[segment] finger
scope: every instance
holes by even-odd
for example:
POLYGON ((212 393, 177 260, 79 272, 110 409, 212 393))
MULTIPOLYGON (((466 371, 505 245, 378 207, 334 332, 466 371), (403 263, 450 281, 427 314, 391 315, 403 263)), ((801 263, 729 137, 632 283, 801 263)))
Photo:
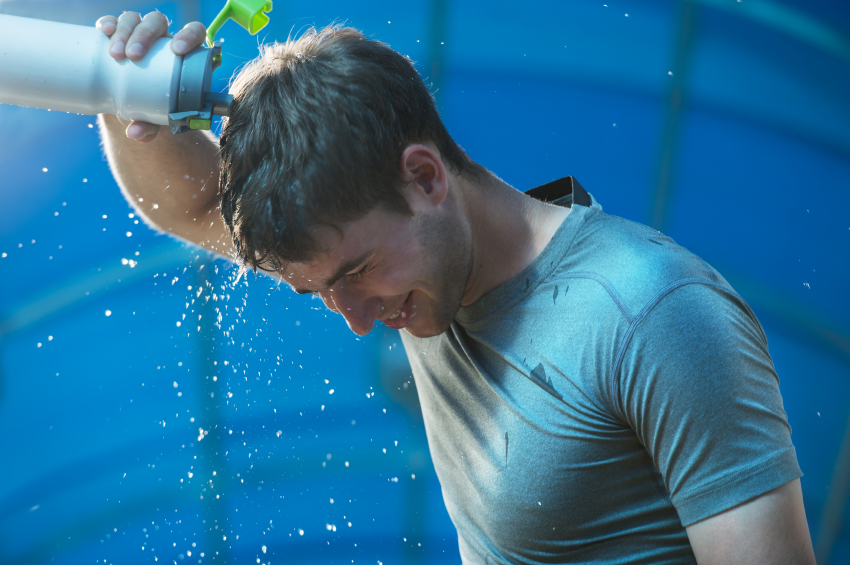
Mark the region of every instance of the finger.
POLYGON ((147 143, 153 140, 156 136, 160 128, 156 125, 150 124, 145 122, 133 121, 127 126, 126 133, 127 137, 142 143, 147 143))
POLYGON ((141 18, 139 14, 135 12, 125 12, 118 18, 115 32, 112 35, 109 46, 109 53, 114 59, 119 60, 125 58, 125 48, 127 40, 130 36, 134 28, 141 22, 141 18))
POLYGON ((114 33, 117 26, 117 17, 111 16, 104 16, 98 19, 95 25, 99 29, 108 37, 114 33))
POLYGON ((147 14, 138 26, 136 26, 126 43, 126 56, 132 60, 139 60, 145 55, 153 42, 158 39, 168 34, 168 27, 169 23, 166 17, 161 13, 156 11, 147 14))
POLYGON ((171 44, 172 51, 178 55, 182 55, 190 51, 196 47, 203 44, 206 38, 206 28, 201 22, 191 22, 185 26, 182 30, 175 34, 171 44))

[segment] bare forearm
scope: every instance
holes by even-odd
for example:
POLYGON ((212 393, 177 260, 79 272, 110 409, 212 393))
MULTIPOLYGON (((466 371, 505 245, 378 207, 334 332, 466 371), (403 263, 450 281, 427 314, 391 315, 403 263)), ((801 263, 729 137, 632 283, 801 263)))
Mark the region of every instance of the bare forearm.
POLYGON ((218 212, 218 146, 213 137, 198 130, 175 136, 165 126, 149 143, 140 143, 127 137, 125 131, 127 124, 112 115, 100 115, 99 120, 104 147, 112 171, 124 195, 147 223, 160 230, 168 232, 226 256, 230 255, 232 244, 218 212))

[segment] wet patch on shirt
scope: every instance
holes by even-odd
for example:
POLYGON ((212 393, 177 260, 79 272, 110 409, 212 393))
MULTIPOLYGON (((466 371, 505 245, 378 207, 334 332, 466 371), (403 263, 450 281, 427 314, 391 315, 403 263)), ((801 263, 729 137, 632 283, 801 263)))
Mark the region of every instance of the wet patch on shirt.
MULTIPOLYGON (((553 293, 553 305, 556 305, 556 302, 559 295, 559 288, 556 284, 553 293)), ((566 285, 564 289, 563 294, 567 293, 569 289, 569 285, 566 285)))
POLYGON ((550 377, 547 376, 543 364, 539 363, 530 373, 532 378, 543 388, 548 392, 560 400, 563 400, 563 396, 556 391, 550 377))
POLYGON ((671 238, 659 232, 659 234, 655 236, 649 237, 648 240, 653 243, 663 246, 668 244, 675 245, 675 241, 671 238))

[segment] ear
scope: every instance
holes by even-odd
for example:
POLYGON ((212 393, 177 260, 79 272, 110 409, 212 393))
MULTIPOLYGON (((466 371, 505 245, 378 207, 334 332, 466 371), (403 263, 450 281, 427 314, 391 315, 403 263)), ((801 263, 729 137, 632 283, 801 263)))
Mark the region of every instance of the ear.
POLYGON ((448 194, 448 174, 440 156, 436 151, 426 145, 416 144, 407 147, 402 154, 400 163, 402 175, 407 184, 406 192, 410 205, 415 211, 417 204, 434 207, 439 206, 446 198, 448 194))

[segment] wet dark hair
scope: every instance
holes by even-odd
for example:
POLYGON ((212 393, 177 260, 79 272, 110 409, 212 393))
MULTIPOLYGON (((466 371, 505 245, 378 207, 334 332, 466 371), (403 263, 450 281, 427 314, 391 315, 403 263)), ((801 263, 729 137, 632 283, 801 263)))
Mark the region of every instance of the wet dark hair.
POLYGON ((259 57, 250 63, 235 77, 231 90, 234 97, 230 117, 223 120, 219 193, 222 216, 232 235, 239 264, 255 269, 278 271, 287 263, 309 261, 321 251, 314 236, 316 227, 357 220, 379 206, 402 215, 411 213, 401 189, 404 185, 399 163, 404 149, 412 143, 433 143, 449 171, 477 178, 484 169, 472 161, 451 138, 438 115, 434 100, 409 58, 351 28, 332 26, 319 30, 310 28, 298 38, 263 46, 259 57))

